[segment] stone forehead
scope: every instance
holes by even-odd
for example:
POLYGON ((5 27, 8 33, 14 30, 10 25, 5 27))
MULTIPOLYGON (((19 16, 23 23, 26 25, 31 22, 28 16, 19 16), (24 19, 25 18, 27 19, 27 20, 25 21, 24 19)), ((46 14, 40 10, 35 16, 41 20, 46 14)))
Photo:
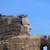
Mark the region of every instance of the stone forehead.
POLYGON ((23 15, 19 16, 10 16, 2 15, 4 16, 0 16, 0 18, 4 19, 8 19, 12 18, 11 19, 16 18, 20 19, 19 18, 21 19, 27 17, 23 15))
POLYGON ((8 22, 12 22, 10 21, 15 20, 13 21, 18 20, 16 21, 20 20, 21 21, 23 17, 24 16, 6 16, 2 15, 4 16, 0 16, 0 20, 5 20, 6 18, 8 22))

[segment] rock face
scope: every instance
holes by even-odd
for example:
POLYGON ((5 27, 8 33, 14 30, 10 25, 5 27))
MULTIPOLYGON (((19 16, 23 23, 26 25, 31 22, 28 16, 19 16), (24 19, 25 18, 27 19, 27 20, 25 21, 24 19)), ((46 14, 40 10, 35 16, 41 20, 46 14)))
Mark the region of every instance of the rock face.
POLYGON ((39 37, 41 36, 33 36, 33 38, 30 34, 31 26, 26 16, 25 15, 15 16, 10 16, 0 15, 0 50, 43 50, 43 47, 46 46, 47 46, 48 50, 50 50, 50 36, 46 37, 48 36, 39 37))
POLYGON ((28 18, 23 15, 21 16, 16 17, 14 16, 0 16, 0 37, 3 37, 1 38, 6 37, 17 35, 16 36, 23 32, 24 33, 28 34, 29 30, 29 26, 30 26, 26 19, 28 18))
POLYGON ((29 33, 31 28, 31 26, 28 21, 26 16, 23 15, 19 16, 16 17, 16 16, 4 16, 4 15, 2 15, 0 16, 0 50, 29 50, 30 49, 30 50, 33 50, 33 45, 32 45, 32 42, 30 38, 30 33, 29 33), (30 47, 31 45, 32 47, 30 47), (29 47, 30 47, 30 48, 29 47))

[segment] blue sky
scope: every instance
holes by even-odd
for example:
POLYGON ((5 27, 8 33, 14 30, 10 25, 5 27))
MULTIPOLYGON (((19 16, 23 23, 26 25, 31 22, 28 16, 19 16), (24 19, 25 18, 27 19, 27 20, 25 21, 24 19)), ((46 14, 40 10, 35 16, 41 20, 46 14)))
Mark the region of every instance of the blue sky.
POLYGON ((50 33, 50 0, 0 0, 0 13, 7 15, 17 15, 24 14, 28 15, 28 17, 30 21, 30 22, 32 25, 32 34, 35 35, 49 35, 50 33))

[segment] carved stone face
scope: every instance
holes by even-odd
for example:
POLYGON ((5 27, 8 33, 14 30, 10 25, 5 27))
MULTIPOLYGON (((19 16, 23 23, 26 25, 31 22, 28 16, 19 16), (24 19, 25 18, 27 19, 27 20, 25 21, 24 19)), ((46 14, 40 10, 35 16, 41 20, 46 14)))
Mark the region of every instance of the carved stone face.
POLYGON ((28 29, 27 30, 29 33, 31 29, 31 26, 28 19, 26 18, 28 17, 24 17, 23 19, 22 17, 22 22, 24 27, 28 29))

